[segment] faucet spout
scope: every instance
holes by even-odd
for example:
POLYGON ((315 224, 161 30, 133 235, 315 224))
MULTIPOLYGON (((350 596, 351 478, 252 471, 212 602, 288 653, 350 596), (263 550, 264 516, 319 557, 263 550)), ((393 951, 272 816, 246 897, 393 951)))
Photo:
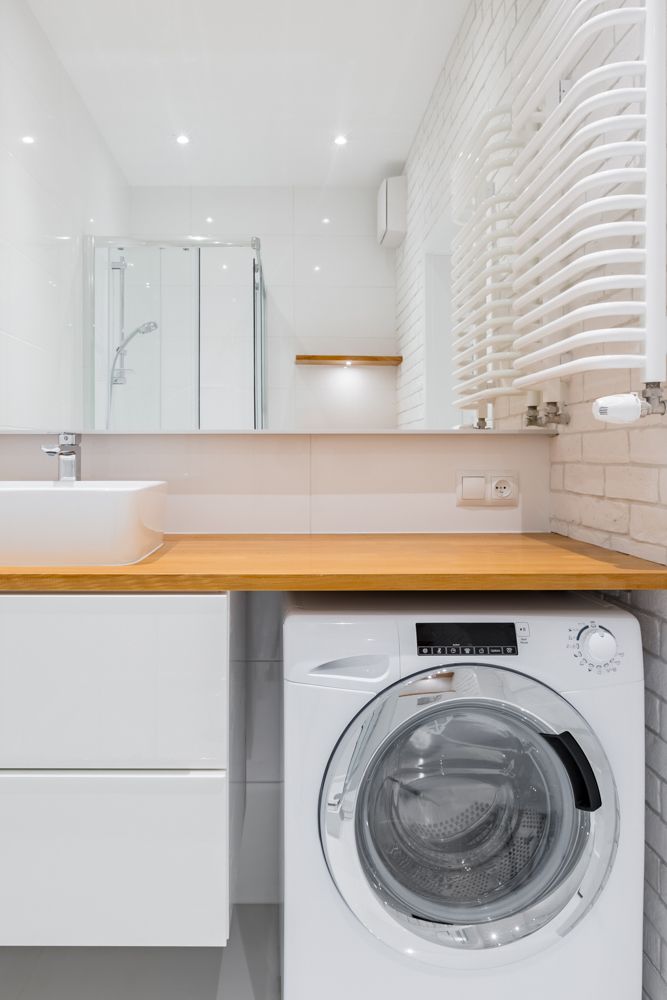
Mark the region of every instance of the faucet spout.
POLYGON ((81 436, 71 432, 62 432, 59 436, 57 446, 42 446, 42 451, 49 456, 58 458, 58 482, 75 482, 81 480, 81 436))

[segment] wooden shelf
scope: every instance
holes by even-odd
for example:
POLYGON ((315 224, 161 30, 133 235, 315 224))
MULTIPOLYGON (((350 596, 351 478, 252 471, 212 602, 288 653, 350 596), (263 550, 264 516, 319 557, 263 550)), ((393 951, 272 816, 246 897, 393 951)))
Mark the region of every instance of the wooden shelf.
POLYGON ((319 365, 342 366, 385 366, 398 367, 402 362, 402 356, 364 355, 313 355, 297 354, 294 361, 298 365, 319 365))

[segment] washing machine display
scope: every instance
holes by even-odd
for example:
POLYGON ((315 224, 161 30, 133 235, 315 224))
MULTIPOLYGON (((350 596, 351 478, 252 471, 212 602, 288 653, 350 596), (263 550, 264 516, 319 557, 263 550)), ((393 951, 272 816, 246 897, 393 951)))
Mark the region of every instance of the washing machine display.
POLYGON ((323 783, 320 809, 321 839, 331 874, 346 902, 376 936, 385 937, 388 916, 422 938, 442 946, 474 949, 493 948, 530 935, 565 911, 570 925, 590 906, 610 870, 617 839, 617 803, 613 780, 603 750, 581 717, 568 702, 547 687, 510 670, 467 662, 416 675, 379 694, 353 721, 336 747, 323 783), (368 886, 379 906, 369 905, 368 886))
POLYGON ((514 622, 498 622, 484 623, 480 622, 462 623, 455 622, 437 623, 416 623, 417 655, 454 655, 458 656, 487 655, 518 655, 517 630, 514 622))

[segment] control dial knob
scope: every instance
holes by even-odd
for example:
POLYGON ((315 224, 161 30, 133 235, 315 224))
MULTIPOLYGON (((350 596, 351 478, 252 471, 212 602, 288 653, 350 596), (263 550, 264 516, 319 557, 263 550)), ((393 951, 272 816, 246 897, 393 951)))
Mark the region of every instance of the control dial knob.
POLYGON ((579 635, 579 647, 584 658, 591 664, 600 665, 611 662, 617 651, 617 642, 611 632, 601 626, 588 626, 579 635))

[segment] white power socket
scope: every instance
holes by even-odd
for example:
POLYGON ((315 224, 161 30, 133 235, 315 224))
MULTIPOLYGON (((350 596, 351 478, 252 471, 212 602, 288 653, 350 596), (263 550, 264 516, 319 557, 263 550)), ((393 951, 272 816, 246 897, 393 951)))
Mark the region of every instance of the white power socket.
POLYGON ((457 506, 517 506, 519 501, 519 480, 517 472, 483 471, 458 471, 457 476, 457 506))

